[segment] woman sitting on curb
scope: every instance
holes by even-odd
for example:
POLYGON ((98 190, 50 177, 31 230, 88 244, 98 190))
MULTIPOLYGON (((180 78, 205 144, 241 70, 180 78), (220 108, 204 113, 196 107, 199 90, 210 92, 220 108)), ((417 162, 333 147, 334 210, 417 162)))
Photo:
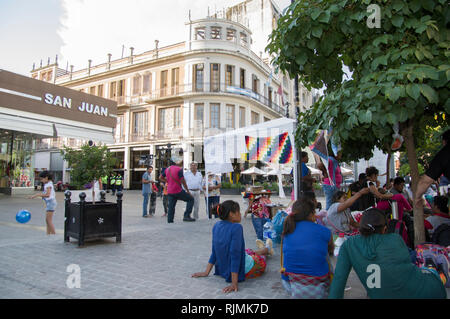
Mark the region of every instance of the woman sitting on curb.
POLYGON ((243 233, 243 228, 241 224, 241 216, 239 204, 229 199, 215 207, 221 220, 213 226, 212 235, 212 252, 205 271, 192 274, 192 277, 207 277, 215 265, 215 275, 219 275, 225 278, 226 282, 231 282, 231 285, 224 288, 223 293, 238 291, 238 282, 242 282, 246 279, 258 277, 264 273, 266 266, 266 256, 273 255, 272 242, 269 238, 265 244, 261 241, 257 239, 257 245, 259 250, 254 251, 250 249, 245 249, 245 245, 243 233))
POLYGON ((383 212, 372 207, 363 213, 360 223, 360 235, 348 238, 340 248, 333 280, 330 289, 329 298, 343 298, 345 286, 352 266, 370 298, 396 299, 401 298, 446 298, 446 290, 442 282, 437 274, 427 269, 421 269, 411 263, 411 259, 407 246, 399 235, 394 233, 386 234, 386 219, 383 212))

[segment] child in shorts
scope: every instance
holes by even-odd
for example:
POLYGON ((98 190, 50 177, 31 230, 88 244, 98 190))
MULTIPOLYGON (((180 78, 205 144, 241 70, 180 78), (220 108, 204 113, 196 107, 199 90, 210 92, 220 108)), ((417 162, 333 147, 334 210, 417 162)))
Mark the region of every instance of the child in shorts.
POLYGON ((43 193, 39 193, 34 195, 29 198, 33 199, 39 197, 40 197, 44 200, 46 208, 45 207, 46 213, 46 217, 47 235, 56 234, 52 219, 57 205, 55 194, 54 186, 52 180, 52 175, 48 171, 44 171, 39 174, 40 181, 44 184, 43 193))

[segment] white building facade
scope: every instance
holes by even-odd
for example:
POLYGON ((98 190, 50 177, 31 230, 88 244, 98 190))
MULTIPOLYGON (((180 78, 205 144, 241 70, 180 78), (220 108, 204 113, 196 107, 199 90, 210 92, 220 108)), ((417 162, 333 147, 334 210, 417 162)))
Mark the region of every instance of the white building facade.
MULTIPOLYGON (((31 71, 32 77, 52 79, 56 84, 118 101, 117 124, 115 131, 115 143, 107 145, 110 151, 114 152, 119 161, 116 170, 124 176, 124 189, 141 188, 141 177, 146 168, 141 158, 150 154, 157 175, 166 164, 166 148, 183 148, 186 167, 193 160, 202 163, 204 137, 286 116, 286 107, 290 104, 289 116, 294 117, 293 81, 283 74, 276 74, 268 59, 252 51, 252 30, 243 24, 226 18, 213 17, 186 22, 186 41, 160 48, 156 40, 154 49, 135 55, 131 47, 129 56, 114 61, 108 54, 107 62, 78 71, 62 72, 56 64, 31 71)), ((41 152, 53 152, 63 144, 73 146, 80 145, 81 141, 55 139, 42 141, 43 145, 41 152), (53 144, 53 148, 44 146, 53 144)), ((301 108, 310 107, 313 95, 302 87, 299 93, 301 108)), ((40 153, 34 157, 41 162, 37 167, 45 165, 44 160, 51 157, 40 153)), ((64 165, 62 179, 68 182, 68 174, 64 165)), ((245 4, 259 1, 244 1, 245 4)))

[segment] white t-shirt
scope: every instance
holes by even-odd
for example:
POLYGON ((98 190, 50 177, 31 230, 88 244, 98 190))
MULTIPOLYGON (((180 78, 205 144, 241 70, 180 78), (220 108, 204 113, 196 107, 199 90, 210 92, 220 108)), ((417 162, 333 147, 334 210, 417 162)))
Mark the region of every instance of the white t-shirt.
POLYGON ((50 196, 44 199, 48 200, 55 199, 55 193, 54 186, 52 181, 48 181, 44 186, 43 191, 45 193, 47 193, 47 188, 51 187, 50 196))

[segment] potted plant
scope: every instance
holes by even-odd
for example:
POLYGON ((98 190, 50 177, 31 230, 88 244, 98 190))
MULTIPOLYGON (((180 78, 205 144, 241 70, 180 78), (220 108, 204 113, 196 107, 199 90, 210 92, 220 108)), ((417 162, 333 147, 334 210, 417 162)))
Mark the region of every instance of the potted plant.
POLYGON ((62 152, 64 160, 66 160, 71 171, 71 184, 79 188, 90 188, 92 192, 92 201, 86 201, 86 191, 79 194, 80 199, 71 203, 71 191, 67 190, 65 193, 65 216, 64 241, 69 242, 71 237, 78 239, 78 246, 84 245, 85 239, 90 239, 104 237, 116 237, 117 242, 121 242, 122 204, 122 192, 117 192, 117 203, 105 202, 105 191, 100 191, 101 201, 95 202, 95 192, 94 187, 91 187, 100 177, 111 173, 116 161, 110 154, 105 146, 95 146, 92 142, 84 144, 80 149, 74 149, 64 146, 62 152))

